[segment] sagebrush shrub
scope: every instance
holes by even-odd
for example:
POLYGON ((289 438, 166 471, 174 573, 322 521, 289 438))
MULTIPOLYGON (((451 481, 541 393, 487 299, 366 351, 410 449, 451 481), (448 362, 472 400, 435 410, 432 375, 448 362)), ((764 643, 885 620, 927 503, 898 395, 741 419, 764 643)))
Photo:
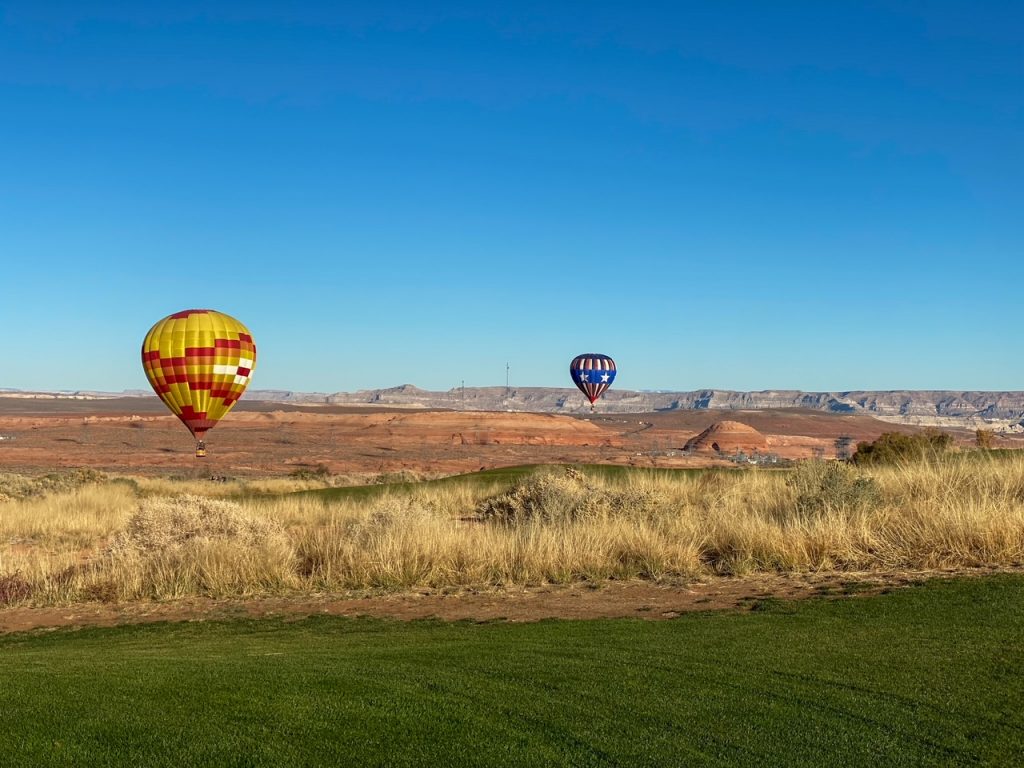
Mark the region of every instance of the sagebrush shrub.
POLYGON ((808 461, 801 463, 787 480, 787 484, 796 491, 795 508, 799 516, 816 515, 829 510, 844 511, 858 511, 870 508, 879 502, 879 487, 873 478, 867 476, 851 465, 841 462, 808 461))
POLYGON ((570 522, 610 517, 629 518, 649 517, 659 512, 666 501, 664 494, 650 488, 634 486, 617 487, 594 483, 576 469, 569 467, 563 472, 544 472, 529 476, 517 483, 507 492, 485 499, 476 506, 477 516, 483 519, 511 523, 532 521, 551 522, 570 522))
POLYGON ((254 518, 235 502, 193 495, 183 495, 176 497, 159 497, 144 500, 123 531, 116 536, 110 548, 111 553, 126 551, 164 551, 198 541, 224 540, 241 546, 255 546, 271 544, 287 544, 288 539, 281 525, 275 521, 254 518))
POLYGON ((580 473, 561 473, 545 472, 530 476, 518 482, 508 491, 482 501, 477 507, 477 513, 482 519, 511 523, 533 520, 551 521, 556 520, 573 520, 592 515, 599 498, 580 473))
POLYGON ((25 579, 19 571, 13 573, 0 574, 0 605, 10 605, 28 600, 31 596, 33 592, 33 585, 25 579))
POLYGON ((83 576, 85 593, 95 599, 135 598, 144 597, 161 599, 191 594, 215 596, 241 596, 292 587, 297 573, 294 547, 283 527, 276 521, 254 517, 237 503, 197 496, 185 496, 145 499, 124 530, 117 534, 105 552, 83 576))
POLYGON ((63 472, 51 473, 37 477, 8 473, 0 473, 0 502, 16 499, 21 499, 74 490, 88 484, 103 482, 107 479, 106 475, 95 470, 86 468, 63 472))
POLYGON ((918 433, 908 434, 893 432, 883 433, 875 442, 860 442, 852 458, 853 463, 863 466, 890 465, 938 458, 954 449, 954 440, 952 435, 934 428, 927 428, 918 433))

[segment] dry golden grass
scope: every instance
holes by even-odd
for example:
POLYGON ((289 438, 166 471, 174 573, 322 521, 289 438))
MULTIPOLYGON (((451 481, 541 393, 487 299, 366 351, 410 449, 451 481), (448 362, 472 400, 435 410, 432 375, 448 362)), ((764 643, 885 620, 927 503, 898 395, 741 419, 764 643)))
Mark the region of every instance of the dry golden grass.
POLYGON ((126 478, 135 484, 140 494, 148 496, 191 494, 219 498, 237 497, 247 495, 261 495, 284 494, 333 487, 337 485, 357 485, 369 482, 368 476, 347 476, 311 477, 276 477, 253 479, 235 479, 220 481, 199 478, 193 479, 175 479, 151 476, 126 478))
MULTIPOLYGON (((213 498, 235 498, 245 496, 280 495, 321 489, 404 482, 417 482, 438 477, 437 473, 426 473, 407 471, 384 473, 365 473, 337 474, 300 470, 296 474, 284 477, 213 479, 206 477, 174 478, 157 476, 120 476, 116 478, 132 483, 142 496, 168 496, 186 494, 205 496, 213 498)), ((17 485, 18 476, 7 475, 9 479, 17 485)), ((0 474, 0 489, 2 489, 4 476, 0 474)))
POLYGON ((466 482, 424 486, 412 492, 336 500, 310 495, 267 495, 294 487, 272 482, 260 496, 250 483, 243 501, 224 500, 221 486, 153 480, 132 484, 103 481, 0 503, 0 604, 172 598, 191 595, 236 596, 431 586, 512 585, 609 579, 683 580, 704 574, 737 574, 764 571, 881 570, 1017 566, 1024 563, 1024 457, 989 459, 976 454, 934 462, 865 469, 838 464, 806 464, 793 472, 747 471, 678 475, 632 472, 615 479, 559 469, 533 475, 506 492, 466 482))

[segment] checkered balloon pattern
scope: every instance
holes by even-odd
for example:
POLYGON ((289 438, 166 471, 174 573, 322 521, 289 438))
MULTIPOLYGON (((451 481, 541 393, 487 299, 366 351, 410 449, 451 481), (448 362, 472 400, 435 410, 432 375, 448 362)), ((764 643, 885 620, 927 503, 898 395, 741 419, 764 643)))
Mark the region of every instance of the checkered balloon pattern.
POLYGON ((157 322, 146 335, 142 348, 142 363, 149 382, 160 398, 179 418, 198 440, 229 411, 245 391, 256 363, 256 349, 251 335, 244 325, 226 314, 206 309, 192 309, 173 314, 157 322))
POLYGON ((587 353, 575 357, 570 364, 569 370, 573 381, 589 400, 592 406, 609 387, 614 380, 616 372, 616 365, 613 359, 606 355, 595 353, 587 353))

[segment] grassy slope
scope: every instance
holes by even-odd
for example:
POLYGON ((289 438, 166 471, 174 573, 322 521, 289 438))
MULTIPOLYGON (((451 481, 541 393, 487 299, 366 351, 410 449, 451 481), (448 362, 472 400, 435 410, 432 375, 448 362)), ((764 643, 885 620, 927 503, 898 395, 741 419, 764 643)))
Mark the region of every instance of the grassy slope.
POLYGON ((1024 749, 1024 577, 1008 576, 938 583, 875 598, 775 605, 745 614, 697 614, 666 622, 610 621, 472 625, 319 618, 293 623, 272 621, 140 626, 0 638, 0 761, 5 765, 644 765, 832 765, 1013 764, 1024 749))
MULTIPOLYGON (((562 470, 566 465, 545 465, 537 464, 512 466, 455 475, 428 481, 386 483, 382 484, 338 487, 295 492, 295 495, 305 495, 333 500, 370 498, 397 492, 414 492, 425 489, 450 487, 460 485, 500 492, 526 476, 545 469, 556 471, 562 470)), ((593 477, 610 480, 626 479, 631 473, 665 478, 712 471, 736 471, 729 468, 725 469, 687 468, 676 469, 658 468, 639 468, 617 465, 577 464, 572 466, 593 477)))
POLYGON ((455 484, 467 484, 471 486, 485 486, 494 485, 503 487, 539 469, 543 465, 520 465, 449 476, 440 479, 417 482, 401 482, 372 485, 338 487, 299 492, 304 495, 318 496, 329 499, 354 498, 370 497, 393 492, 411 492, 427 487, 442 487, 455 484))

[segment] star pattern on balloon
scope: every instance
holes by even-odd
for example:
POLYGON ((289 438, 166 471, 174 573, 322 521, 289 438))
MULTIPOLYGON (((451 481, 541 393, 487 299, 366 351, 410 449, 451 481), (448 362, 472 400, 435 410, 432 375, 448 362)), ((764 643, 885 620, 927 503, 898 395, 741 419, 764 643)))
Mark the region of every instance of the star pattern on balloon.
POLYGON ((592 406, 603 394, 614 381, 616 373, 616 365, 613 359, 606 355, 595 353, 589 353, 575 357, 570 364, 570 372, 576 385, 588 399, 592 406))

